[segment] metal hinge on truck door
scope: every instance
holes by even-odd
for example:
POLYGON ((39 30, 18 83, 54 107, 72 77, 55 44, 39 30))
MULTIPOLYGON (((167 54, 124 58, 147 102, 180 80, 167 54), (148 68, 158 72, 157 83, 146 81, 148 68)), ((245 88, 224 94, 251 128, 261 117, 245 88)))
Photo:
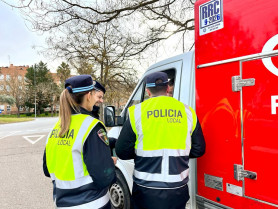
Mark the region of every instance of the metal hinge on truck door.
POLYGON ((255 80, 254 78, 246 79, 242 79, 241 76, 232 76, 232 91, 234 92, 243 90, 242 89, 242 87, 247 86, 254 86, 255 84, 255 80))
POLYGON ((249 171, 244 170, 242 165, 240 165, 234 164, 234 178, 238 181, 242 180, 243 182, 244 178, 247 178, 255 180, 257 179, 257 173, 249 171))

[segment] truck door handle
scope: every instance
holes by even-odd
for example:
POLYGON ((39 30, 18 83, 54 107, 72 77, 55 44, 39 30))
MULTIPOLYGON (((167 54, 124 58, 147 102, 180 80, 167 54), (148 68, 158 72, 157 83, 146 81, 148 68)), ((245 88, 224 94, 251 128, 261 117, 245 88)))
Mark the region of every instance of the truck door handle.
POLYGON ((250 178, 248 179, 256 180, 257 178, 257 173, 255 172, 244 170, 242 165, 240 165, 234 164, 234 178, 238 181, 242 180, 243 182, 244 178, 250 178))
POLYGON ((243 171, 243 177, 248 178, 254 180, 257 178, 257 174, 255 172, 247 171, 243 171))

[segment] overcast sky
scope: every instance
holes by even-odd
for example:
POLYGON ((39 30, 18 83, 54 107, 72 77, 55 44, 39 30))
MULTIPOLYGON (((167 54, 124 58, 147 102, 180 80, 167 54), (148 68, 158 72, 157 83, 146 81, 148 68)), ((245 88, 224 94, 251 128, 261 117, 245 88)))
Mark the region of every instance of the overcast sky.
POLYGON ((43 46, 45 38, 41 35, 37 33, 30 31, 25 24, 24 20, 16 9, 13 9, 0 1, 0 63, 0 67, 7 66, 10 64, 17 66, 29 65, 30 66, 41 61, 48 63, 48 66, 51 71, 54 72, 60 63, 53 62, 42 56, 38 54, 36 49, 33 48, 33 46, 43 46))

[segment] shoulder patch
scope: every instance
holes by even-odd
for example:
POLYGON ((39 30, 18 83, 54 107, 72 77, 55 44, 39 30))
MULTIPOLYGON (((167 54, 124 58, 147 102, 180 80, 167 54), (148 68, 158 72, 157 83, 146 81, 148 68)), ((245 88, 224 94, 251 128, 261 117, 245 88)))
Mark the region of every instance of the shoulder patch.
POLYGON ((97 133, 100 139, 108 146, 109 146, 109 139, 108 139, 106 131, 102 128, 97 132, 97 133))

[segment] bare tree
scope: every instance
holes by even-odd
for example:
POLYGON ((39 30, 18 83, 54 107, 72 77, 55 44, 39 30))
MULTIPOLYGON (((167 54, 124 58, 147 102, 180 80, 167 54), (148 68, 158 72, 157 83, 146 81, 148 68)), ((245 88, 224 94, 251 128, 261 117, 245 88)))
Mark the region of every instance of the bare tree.
POLYGON ((55 110, 55 114, 57 110, 56 107, 59 103, 60 93, 61 95, 62 90, 63 89, 59 88, 57 84, 53 82, 48 83, 45 82, 38 84, 38 88, 43 89, 41 93, 43 95, 48 99, 43 100, 45 101, 47 100, 49 102, 47 106, 44 107, 50 107, 51 113, 52 118, 54 114, 54 108, 55 110))
POLYGON ((130 81, 128 86, 126 85, 120 85, 116 83, 115 82, 114 87, 108 87, 108 90, 106 94, 105 95, 105 105, 109 105, 113 104, 116 108, 117 114, 118 116, 122 110, 124 105, 125 105, 133 91, 137 83, 137 80, 133 80, 135 81, 130 81))
POLYGON ((13 105, 15 103, 15 99, 11 96, 5 95, 0 95, 0 102, 2 103, 6 103, 10 105, 13 105))
POLYGON ((114 87, 113 84, 120 83, 121 85, 126 84, 136 77, 136 73, 131 62, 133 61, 134 57, 132 50, 133 50, 133 46, 129 39, 120 38, 114 34, 117 32, 117 27, 110 25, 104 25, 97 28, 88 26, 87 23, 72 27, 64 28, 63 32, 67 35, 67 40, 62 37, 52 37, 48 38, 48 44, 49 46, 48 53, 55 57, 60 57, 68 60, 77 70, 78 74, 90 74, 95 79, 102 83, 106 87, 114 87))
POLYGON ((84 23, 92 27, 96 28, 102 25, 111 25, 116 26, 120 29, 116 35, 120 37, 130 38, 134 46, 133 53, 136 54, 142 52, 154 44, 164 40, 176 34, 183 34, 187 31, 194 30, 194 25, 193 8, 195 0, 132 0, 134 1, 126 0, 115 1, 111 0, 93 1, 67 0, 18 0, 16 4, 13 0, 1 0, 11 5, 20 9, 26 20, 32 23, 32 28, 37 31, 48 31, 55 32, 63 30, 62 28, 73 24, 77 26, 84 23))
POLYGON ((70 62, 72 66, 76 69, 77 73, 81 75, 82 74, 86 74, 91 75, 95 80, 96 78, 94 67, 94 63, 93 65, 92 62, 87 59, 89 58, 84 57, 80 56, 82 57, 79 57, 75 59, 70 62))

